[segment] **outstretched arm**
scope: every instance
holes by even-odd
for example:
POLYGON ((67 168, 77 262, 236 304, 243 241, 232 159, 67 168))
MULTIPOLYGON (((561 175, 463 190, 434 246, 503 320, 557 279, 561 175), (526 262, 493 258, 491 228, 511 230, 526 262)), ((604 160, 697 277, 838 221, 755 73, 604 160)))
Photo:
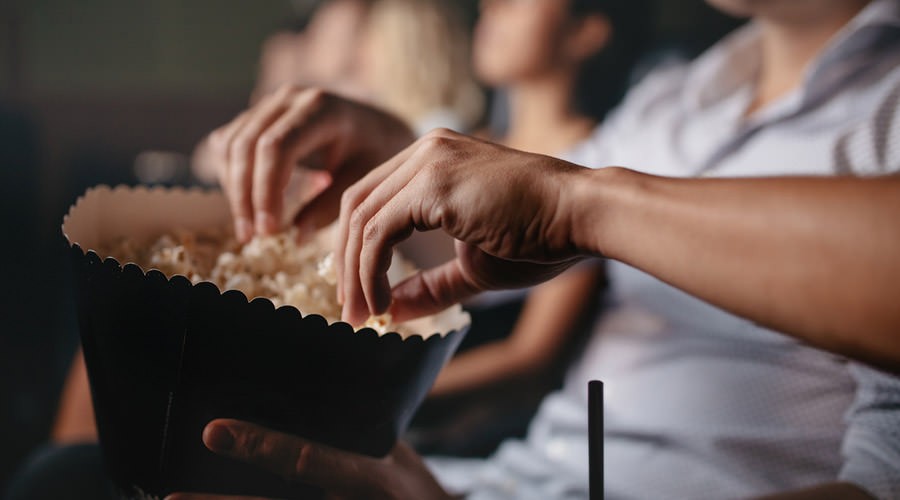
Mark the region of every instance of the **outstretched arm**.
POLYGON ((519 152, 442 130, 422 139, 351 187, 342 200, 339 234, 344 259, 338 259, 339 291, 345 302, 344 318, 354 319, 383 312, 389 307, 401 318, 434 312, 478 291, 531 285, 555 276, 586 254, 606 256, 632 265, 717 306, 821 347, 900 373, 900 176, 874 178, 671 179, 651 176, 616 167, 591 171, 548 157, 519 152), (457 260, 419 274, 390 290, 384 276, 389 262, 387 249, 416 231, 441 228, 459 241, 457 260))
POLYGON ((872 179, 848 178, 712 179, 677 180, 654 177, 623 170, 593 171, 590 183, 577 185, 582 212, 577 220, 591 223, 574 224, 577 241, 590 242, 591 250, 628 263, 717 306, 780 331, 790 333, 814 345, 896 371, 900 370, 900 176, 872 179))

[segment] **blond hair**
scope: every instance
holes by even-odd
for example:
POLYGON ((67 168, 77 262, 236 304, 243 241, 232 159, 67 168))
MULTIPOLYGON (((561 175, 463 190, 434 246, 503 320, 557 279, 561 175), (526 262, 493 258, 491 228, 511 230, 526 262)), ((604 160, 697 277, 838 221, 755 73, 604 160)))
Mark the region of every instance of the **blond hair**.
POLYGON ((465 127, 472 128, 482 117, 484 106, 484 95, 473 77, 470 61, 470 44, 469 35, 457 12, 451 10, 451 4, 437 0, 377 0, 371 9, 368 28, 370 36, 380 50, 373 55, 371 79, 376 100, 383 106, 413 124, 438 111, 451 111, 465 127))

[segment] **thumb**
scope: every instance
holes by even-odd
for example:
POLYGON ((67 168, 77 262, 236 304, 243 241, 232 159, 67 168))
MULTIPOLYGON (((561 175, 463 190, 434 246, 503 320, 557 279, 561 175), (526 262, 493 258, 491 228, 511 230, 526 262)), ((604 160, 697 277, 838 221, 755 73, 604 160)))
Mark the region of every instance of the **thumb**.
POLYGON ((314 232, 333 223, 339 213, 341 197, 346 188, 355 181, 352 176, 343 172, 333 177, 323 172, 316 175, 315 182, 319 183, 319 192, 301 208, 294 216, 293 223, 299 231, 298 237, 302 240, 310 238, 314 232))
POLYGON ((398 323, 437 313, 457 303, 486 290, 486 288, 480 286, 466 274, 461 261, 457 258, 437 267, 419 272, 395 286, 392 291, 392 303, 390 311, 394 321, 398 323))
POLYGON ((202 439, 207 448, 216 453, 243 461, 278 474, 288 481, 306 483, 318 486, 329 492, 356 496, 363 492, 379 492, 383 486, 384 473, 382 463, 376 459, 336 449, 297 437, 268 429, 251 423, 230 419, 217 419, 207 424, 203 432, 202 439))

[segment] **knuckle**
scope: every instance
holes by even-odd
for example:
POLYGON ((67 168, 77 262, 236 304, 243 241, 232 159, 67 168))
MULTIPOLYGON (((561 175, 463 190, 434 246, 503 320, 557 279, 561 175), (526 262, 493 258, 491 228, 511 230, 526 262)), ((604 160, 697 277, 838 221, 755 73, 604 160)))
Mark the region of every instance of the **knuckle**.
POLYGON ((444 135, 433 132, 431 132, 422 139, 422 146, 428 154, 434 154, 440 153, 447 150, 452 145, 452 139, 444 135))
POLYGON ((309 106, 316 107, 323 105, 329 97, 328 91, 319 87, 313 87, 307 89, 302 92, 302 97, 309 106))
POLYGON ((446 207, 443 203, 435 203, 432 209, 432 217, 437 221, 443 226, 452 226, 452 222, 449 218, 449 214, 446 207))
POLYGON ((357 207, 357 208, 353 210, 350 216, 350 227, 355 233, 364 228, 367 222, 367 217, 365 212, 361 208, 357 207))
POLYGON ((247 153, 249 149, 249 140, 245 137, 240 137, 234 138, 229 146, 229 151, 233 159, 243 159, 247 153))
POLYGON ((258 142, 258 148, 261 152, 268 153, 272 153, 280 147, 283 141, 283 135, 279 133, 270 131, 262 134, 258 142))
POLYGON ((433 130, 432 131, 433 134, 444 138, 452 138, 456 136, 456 133, 452 130, 445 127, 441 127, 433 130))
POLYGON ((306 444, 301 446, 297 453, 292 473, 294 477, 304 477, 312 468, 317 458, 317 454, 315 449, 312 445, 306 444))
POLYGON ((258 432, 251 431, 244 434, 242 438, 243 442, 242 448, 245 455, 251 458, 260 458, 264 452, 264 436, 258 432))
POLYGON ((291 83, 285 83, 281 84, 275 92, 271 94, 273 98, 277 99, 282 100, 298 92, 298 85, 291 83))
POLYGON ((378 240, 381 232, 380 230, 380 226, 374 218, 366 223, 363 229, 363 241, 370 243, 374 242, 378 240))
POLYGON ((209 144, 212 149, 217 152, 222 152, 227 151, 228 142, 227 139, 227 133, 224 127, 214 130, 209 136, 209 144))
POLYGON ((358 197, 356 188, 350 187, 343 192, 341 196, 341 207, 342 211, 351 210, 355 206, 358 197))

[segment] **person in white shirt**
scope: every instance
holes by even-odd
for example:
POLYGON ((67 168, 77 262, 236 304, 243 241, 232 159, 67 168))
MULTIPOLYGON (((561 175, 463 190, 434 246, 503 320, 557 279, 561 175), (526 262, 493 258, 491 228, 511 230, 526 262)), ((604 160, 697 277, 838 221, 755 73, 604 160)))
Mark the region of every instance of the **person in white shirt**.
MULTIPOLYGON (((440 135, 445 147, 431 149, 432 159, 457 154, 460 150, 502 157, 503 177, 489 176, 478 162, 467 162, 451 170, 423 166, 393 174, 435 181, 392 190, 391 195, 404 201, 377 222, 408 230, 425 227, 445 230, 478 251, 458 255, 478 285, 468 285, 461 275, 423 287, 431 270, 389 292, 410 316, 431 312, 483 290, 528 284, 509 271, 529 274, 534 284, 564 270, 581 255, 606 254, 643 267, 702 298, 765 324, 770 324, 807 341, 900 373, 900 314, 895 299, 900 293, 900 269, 896 257, 900 251, 900 176, 816 178, 812 177, 737 179, 677 179, 651 176, 619 168, 590 171, 550 158, 503 150, 494 145, 446 133, 440 135), (436 195, 448 200, 425 215, 429 222, 417 223, 408 201, 436 195), (505 227, 514 227, 527 245, 520 246, 473 231, 471 227, 505 227), (542 176, 553 176, 560 191, 570 193, 568 204, 546 192, 542 176), (824 294, 816 292, 829 284, 835 266, 840 264, 845 286, 824 294), (532 223, 537 214, 546 231, 526 238, 523 228, 532 223), (710 265, 681 265, 700 252, 715 257, 710 265), (524 198, 539 209, 524 215, 518 205, 524 198), (702 227, 702 231, 658 231, 668 226, 702 227), (709 219, 705 209, 711 206, 726 216, 709 219), (775 293, 760 292, 759 281, 769 281, 775 293), (761 207, 749 215, 744 207, 748 201, 761 207), (506 185, 510 179, 526 188, 514 191, 506 185), (446 223, 440 214, 453 214, 455 223, 446 223), (807 255, 825 250, 823 258, 809 259, 807 255), (795 273, 779 272, 782 267, 795 268, 795 273), (479 253, 488 248, 496 257, 479 253), (494 201, 487 205, 477 202, 488 198, 494 201)), ((288 480, 316 484, 337 495, 388 498, 450 498, 411 449, 401 443, 384 460, 364 457, 238 421, 221 419, 208 424, 202 439, 212 450, 280 473, 288 480)), ((881 145, 856 158, 868 165, 891 165, 891 170, 900 170, 900 145, 889 139, 900 120, 900 107, 893 106, 888 127, 861 130, 857 136, 878 138, 881 145)), ((856 406, 876 427, 880 419, 889 439, 895 418, 879 391, 896 391, 896 380, 879 373, 880 381, 860 396, 856 406)), ((765 498, 769 500, 797 500, 826 498, 865 499, 872 497, 851 483, 838 483, 765 498)), ((886 469, 896 462, 897 450, 864 443, 886 469)), ((899 481, 894 470, 881 471, 879 490, 891 499, 899 481)), ((174 494, 170 500, 219 498, 201 494, 174 494)), ((900 98, 900 84, 890 99, 896 104, 900 98)))
MULTIPOLYGON (((819 345, 858 355, 861 348, 852 342, 836 343, 832 329, 896 328, 896 323, 872 323, 860 301, 838 289, 859 290, 858 282, 840 283, 841 274, 806 276, 801 265, 759 274, 733 302, 719 301, 728 287, 711 285, 712 273, 742 266, 728 255, 765 256, 774 248, 787 253, 822 230, 800 214, 783 212, 785 245, 768 239, 769 249, 740 234, 757 235, 775 225, 767 196, 740 198, 740 190, 681 190, 679 182, 636 182, 663 200, 609 225, 624 235, 660 208, 670 216, 633 244, 611 251, 600 246, 590 249, 628 263, 610 262, 613 294, 580 363, 572 368, 565 389, 547 398, 524 441, 510 441, 487 461, 432 460, 429 465, 444 489, 474 498, 582 498, 587 489, 586 380, 601 378, 608 384, 606 444, 608 498, 741 498, 832 483, 819 493, 900 499, 900 383, 898 379, 828 354, 706 303, 637 269, 646 269, 733 312, 763 318, 763 324, 794 331, 819 345), (810 293, 810 304, 824 304, 821 296, 833 293, 849 300, 842 320, 829 310, 818 325, 798 301, 776 301, 788 291, 810 293), (788 306, 807 312, 807 323, 797 325, 784 319, 788 306), (817 286, 789 286, 804 278, 817 286)), ((861 127, 882 113, 900 79, 900 3, 895 1, 799 0, 785 1, 716 0, 716 4, 754 20, 689 65, 653 75, 635 89, 574 161, 589 165, 623 164, 650 174, 674 177, 740 177, 855 174, 897 170, 900 165, 870 163, 861 171, 850 157, 867 148, 861 127)), ((343 194, 340 245, 346 256, 340 267, 340 291, 348 321, 388 308, 392 298, 374 282, 382 246, 412 229, 438 226, 474 246, 460 246, 461 258, 394 290, 394 315, 411 314, 405 307, 439 304, 481 289, 525 285, 556 274, 575 257, 571 237, 602 223, 601 210, 584 212, 575 225, 555 222, 571 199, 587 200, 594 188, 602 208, 614 207, 600 195, 604 182, 556 183, 571 166, 543 170, 541 179, 522 174, 520 169, 556 161, 438 132, 403 151, 343 194), (463 180, 486 183, 490 178, 520 202, 516 218, 493 204, 512 201, 505 197, 456 198, 463 180), (521 259, 552 261, 553 265, 526 268, 498 260, 506 247, 490 246, 493 241, 516 248, 521 259), (470 209, 492 214, 488 219, 459 219, 454 211, 466 201, 470 209), (526 202, 537 185, 538 195, 551 197, 558 211, 526 202), (470 175, 478 167, 492 172, 509 161, 510 174, 470 175), (486 263, 495 266, 490 276, 471 274, 486 263), (538 234, 546 246, 531 244, 538 234)), ((365 153, 369 166, 385 160, 409 141, 409 133, 384 116, 317 93, 280 97, 301 106, 315 101, 318 112, 298 120, 271 118, 274 101, 222 128, 214 137, 223 160, 221 174, 238 218, 258 212, 272 215, 275 185, 265 182, 295 159, 340 139, 340 154, 357 162, 334 162, 339 176, 368 170, 357 161, 365 153), (249 162, 233 144, 261 145, 259 163, 249 162), (299 129, 309 132, 286 148, 270 148, 282 137, 299 129), (384 133, 378 145, 359 139, 376 123, 384 133), (352 130, 337 126, 354 117, 352 130)), ((300 478, 347 491, 365 486, 385 490, 395 498, 437 496, 445 492, 402 445, 385 461, 357 459, 282 435, 295 452, 273 445, 300 478), (318 458, 332 464, 344 485, 329 482, 318 458), (341 468, 352 463, 357 477, 341 468)), ((345 184, 327 191, 296 219, 303 227, 323 224, 338 207, 345 184)), ((212 449, 223 450, 221 438, 245 444, 242 423, 209 426, 205 438, 212 449)), ((841 267, 854 268, 845 256, 827 247, 791 262, 831 258, 841 267)), ((610 200, 635 197, 634 186, 609 192, 610 200)), ((596 171, 597 179, 609 179, 617 169, 596 171)), ((778 193, 780 183, 762 184, 778 193)), ((886 227, 883 219, 869 230, 886 227)))

